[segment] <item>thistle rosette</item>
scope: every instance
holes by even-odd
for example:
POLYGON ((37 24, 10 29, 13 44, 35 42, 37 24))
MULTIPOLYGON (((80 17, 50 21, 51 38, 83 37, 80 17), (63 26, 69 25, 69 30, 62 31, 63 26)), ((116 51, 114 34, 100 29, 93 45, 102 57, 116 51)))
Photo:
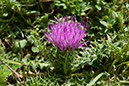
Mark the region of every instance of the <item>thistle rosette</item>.
POLYGON ((89 36, 89 38, 86 42, 84 41, 80 43, 80 42, 88 33, 85 34, 87 25, 86 23, 86 28, 84 23, 81 18, 81 23, 78 23, 76 19, 76 16, 72 16, 71 19, 71 20, 70 22, 68 17, 62 17, 57 20, 55 18, 55 23, 52 23, 52 24, 48 26, 48 32, 45 33, 43 30, 43 32, 47 38, 47 39, 43 37, 46 40, 50 42, 56 46, 62 51, 60 52, 67 50, 72 50, 78 47, 80 47, 88 43, 90 38, 89 36), (60 20, 61 18, 61 22, 60 20))

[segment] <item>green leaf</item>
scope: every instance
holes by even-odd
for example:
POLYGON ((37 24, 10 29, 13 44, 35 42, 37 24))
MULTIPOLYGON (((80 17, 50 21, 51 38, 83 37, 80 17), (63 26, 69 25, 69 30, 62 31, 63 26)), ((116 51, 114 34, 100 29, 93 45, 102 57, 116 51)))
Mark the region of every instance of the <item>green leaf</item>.
POLYGON ((4 13, 3 16, 6 17, 8 16, 8 13, 4 13))
POLYGON ((27 40, 26 39, 22 39, 24 40, 16 41, 13 47, 13 51, 16 52, 21 49, 20 48, 21 45, 21 48, 24 48, 27 43, 27 40), (20 43, 20 47, 19 44, 19 42, 20 43))
POLYGON ((95 6, 100 12, 101 8, 99 5, 95 5, 95 6))
POLYGON ((39 49, 38 48, 33 46, 31 50, 34 52, 39 52, 39 49))
POLYGON ((112 15, 116 17, 118 17, 118 14, 114 11, 112 11, 112 15))
POLYGON ((118 19, 120 23, 121 30, 123 31, 124 30, 123 27, 124 22, 122 13, 120 12, 118 12, 118 19))
POLYGON ((108 23, 104 21, 100 21, 101 24, 107 27, 108 25, 108 23))
POLYGON ((40 12, 38 11, 29 11, 26 13, 27 15, 32 14, 40 14, 40 12))
POLYGON ((6 82, 6 78, 9 76, 7 75, 11 73, 11 72, 7 67, 6 65, 0 64, 0 86, 7 86, 5 80, 6 82))
POLYGON ((43 69, 43 67, 47 67, 51 65, 48 63, 39 63, 40 68, 43 69))
POLYGON ((55 6, 55 5, 53 2, 50 6, 52 10, 55 6))
POLYGON ((18 65, 21 67, 23 65, 19 62, 13 61, 4 59, 5 62, 18 65))
POLYGON ((92 79, 88 85, 87 83, 87 86, 91 86, 95 84, 98 79, 106 73, 100 73, 100 74, 96 76, 93 80, 92 79))
POLYGON ((63 3, 61 3, 59 2, 54 5, 59 6, 63 6, 63 9, 67 9, 67 5, 63 3))

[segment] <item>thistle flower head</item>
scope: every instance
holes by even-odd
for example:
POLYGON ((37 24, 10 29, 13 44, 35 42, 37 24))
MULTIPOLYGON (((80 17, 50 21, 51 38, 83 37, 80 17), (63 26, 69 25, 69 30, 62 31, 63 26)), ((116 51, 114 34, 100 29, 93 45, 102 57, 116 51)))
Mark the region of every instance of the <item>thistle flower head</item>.
POLYGON ((60 19, 56 20, 55 18, 55 23, 52 23, 52 24, 48 26, 48 32, 45 33, 43 30, 43 32, 47 38, 47 39, 43 37, 46 41, 47 40, 56 46, 62 51, 68 50, 72 50, 83 45, 84 45, 89 42, 90 37, 88 40, 89 41, 84 42, 81 42, 80 44, 80 42, 88 33, 85 34, 87 25, 86 24, 86 28, 84 22, 81 21, 81 23, 78 23, 76 19, 76 16, 72 16, 71 19, 70 23, 69 20, 68 22, 69 18, 63 17, 61 17, 61 22, 60 19))

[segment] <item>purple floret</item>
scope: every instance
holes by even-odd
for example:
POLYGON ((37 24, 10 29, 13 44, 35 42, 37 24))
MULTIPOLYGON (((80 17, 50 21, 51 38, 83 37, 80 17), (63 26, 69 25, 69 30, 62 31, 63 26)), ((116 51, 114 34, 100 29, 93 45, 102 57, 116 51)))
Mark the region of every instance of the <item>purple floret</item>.
POLYGON ((45 33, 43 30, 43 32, 47 38, 47 39, 43 37, 46 40, 50 42, 56 46, 62 51, 68 50, 72 50, 76 48, 86 44, 87 43, 88 43, 90 38, 85 42, 80 43, 80 42, 88 33, 85 34, 87 25, 86 23, 86 28, 83 21, 83 26, 81 23, 77 23, 76 17, 71 17, 71 21, 69 23, 68 19, 70 19, 65 17, 63 19, 63 16, 61 22, 59 18, 58 22, 55 18, 55 25, 53 22, 52 24, 48 26, 48 32, 45 33), (56 23, 57 22, 59 23, 56 23))

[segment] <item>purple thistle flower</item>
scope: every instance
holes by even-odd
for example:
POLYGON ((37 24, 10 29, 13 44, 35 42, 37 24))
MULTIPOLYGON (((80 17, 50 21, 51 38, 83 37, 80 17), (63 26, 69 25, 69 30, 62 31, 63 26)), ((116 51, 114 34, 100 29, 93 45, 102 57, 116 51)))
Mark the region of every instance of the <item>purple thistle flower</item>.
MULTIPOLYGON (((81 23, 77 23, 76 16, 72 16, 71 19, 70 23, 68 20, 70 18, 63 17, 65 18, 61 17, 62 18, 61 22, 59 18, 58 21, 55 19, 55 25, 53 22, 50 26, 50 29, 48 24, 48 32, 45 33, 43 30, 43 32, 47 38, 47 39, 43 37, 46 41, 47 40, 56 46, 62 51, 68 50, 72 50, 76 48, 86 44, 87 43, 88 43, 90 38, 85 42, 79 43, 89 32, 85 34, 87 25, 86 24, 86 28, 83 20, 82 22, 81 20, 81 23), (64 18, 64 22, 63 20, 64 18), (82 24, 83 22, 83 26, 82 24), (56 23, 57 22, 59 23, 56 23)), ((80 19, 82 20, 82 18, 80 19)))

